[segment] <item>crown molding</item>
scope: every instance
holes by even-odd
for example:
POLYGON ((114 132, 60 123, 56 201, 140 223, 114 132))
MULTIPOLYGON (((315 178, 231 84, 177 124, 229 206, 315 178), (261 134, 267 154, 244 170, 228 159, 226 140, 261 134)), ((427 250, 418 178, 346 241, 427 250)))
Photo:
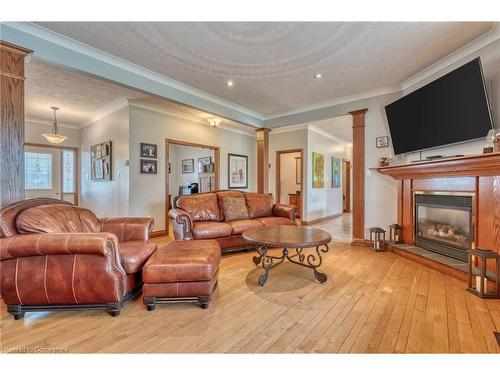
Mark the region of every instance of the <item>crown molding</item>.
POLYGON ((300 108, 295 110, 278 113, 264 118, 264 126, 266 126, 266 120, 273 120, 278 118, 292 115, 299 114, 310 111, 318 110, 339 105, 358 101, 389 94, 396 92, 401 91, 401 86, 398 84, 377 89, 371 90, 342 97, 338 98, 328 101, 300 108))
POLYGON ((401 89, 406 90, 435 74, 436 74, 457 62, 467 57, 490 44, 500 39, 500 27, 498 23, 495 23, 490 31, 448 55, 431 65, 410 77, 401 82, 401 89))
POLYGON ((296 131, 309 129, 308 128, 309 124, 305 123, 307 124, 302 124, 290 125, 274 128, 272 128, 272 132, 269 134, 272 136, 279 134, 296 131))
MULTIPOLYGON (((25 117, 25 122, 33 123, 34 124, 52 126, 54 121, 45 119, 30 117, 25 117)), ((77 130, 81 128, 77 125, 60 122, 59 119, 57 123, 58 127, 63 128, 75 129, 77 130)))
POLYGON ((120 97, 103 106, 90 114, 87 119, 80 124, 79 128, 81 129, 86 127, 98 121, 116 111, 129 105, 127 97, 120 97))
MULTIPOLYGON (((163 109, 158 108, 154 106, 149 106, 142 103, 138 103, 133 101, 134 100, 129 100, 128 103, 129 106, 167 115, 179 118, 185 120, 193 122, 205 126, 209 126, 206 120, 202 120, 202 119, 191 116, 185 115, 174 111, 170 111, 163 109)), ((255 131, 246 131, 224 123, 216 129, 224 130, 240 134, 251 137, 256 138, 256 134, 255 131)))
POLYGON ((308 129, 329 139, 343 144, 351 144, 352 142, 339 138, 330 133, 323 130, 311 124, 309 124, 308 129))

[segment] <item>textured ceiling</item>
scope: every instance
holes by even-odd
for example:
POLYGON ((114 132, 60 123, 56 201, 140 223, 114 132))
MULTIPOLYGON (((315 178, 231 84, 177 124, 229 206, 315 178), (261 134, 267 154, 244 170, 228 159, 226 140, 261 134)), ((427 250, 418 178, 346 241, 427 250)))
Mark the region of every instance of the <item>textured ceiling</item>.
POLYGON ((487 32, 493 27, 491 22, 468 23, 464 22, 413 22, 401 23, 385 22, 309 23, 305 22, 293 23, 197 22, 193 23, 177 22, 88 22, 44 22, 39 25, 194 87, 269 116, 329 101, 341 97, 397 84, 487 32), (236 82, 232 88, 225 85, 227 78, 236 82), (324 77, 319 80, 311 78, 320 71, 324 77))
POLYGON ((76 72, 63 69, 33 58, 26 66, 26 116, 33 119, 44 120, 52 120, 53 114, 50 107, 55 106, 60 108, 57 114, 58 119, 61 123, 78 126, 87 121, 92 113, 120 97, 133 98, 141 98, 147 95, 106 81, 76 72))
MULTIPOLYGON (((50 107, 55 106, 60 108, 57 114, 58 120, 61 124, 80 127, 90 120, 94 112, 120 98, 125 98, 135 104, 166 112, 195 121, 205 122, 214 115, 180 104, 170 102, 161 98, 155 97, 81 73, 64 69, 33 58, 27 66, 26 75, 26 115, 28 119, 51 121, 53 117, 53 113, 50 107)), ((242 130, 253 131, 251 127, 228 120, 223 120, 223 124, 242 130)))
POLYGON ((324 120, 313 122, 312 121, 311 125, 324 131, 330 134, 336 138, 340 141, 347 143, 352 143, 352 115, 345 115, 347 116, 342 116, 324 120))

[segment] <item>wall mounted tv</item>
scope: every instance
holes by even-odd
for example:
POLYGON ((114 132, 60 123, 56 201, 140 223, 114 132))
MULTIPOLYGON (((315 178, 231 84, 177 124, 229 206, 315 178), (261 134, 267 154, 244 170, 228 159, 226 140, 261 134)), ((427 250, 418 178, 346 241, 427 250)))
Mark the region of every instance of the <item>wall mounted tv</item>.
POLYGON ((402 154, 476 139, 487 136, 488 132, 492 127, 492 120, 482 70, 480 59, 477 58, 415 91, 388 105, 385 108, 395 154, 402 154))

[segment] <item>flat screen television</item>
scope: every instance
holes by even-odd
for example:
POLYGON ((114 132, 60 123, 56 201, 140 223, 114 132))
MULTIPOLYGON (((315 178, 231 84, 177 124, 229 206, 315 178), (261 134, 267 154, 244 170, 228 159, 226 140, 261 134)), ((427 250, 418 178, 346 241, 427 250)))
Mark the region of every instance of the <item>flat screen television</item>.
POLYGON ((471 140, 486 137, 492 126, 492 119, 485 86, 480 59, 477 58, 415 91, 388 105, 385 108, 395 154, 402 154, 471 140))

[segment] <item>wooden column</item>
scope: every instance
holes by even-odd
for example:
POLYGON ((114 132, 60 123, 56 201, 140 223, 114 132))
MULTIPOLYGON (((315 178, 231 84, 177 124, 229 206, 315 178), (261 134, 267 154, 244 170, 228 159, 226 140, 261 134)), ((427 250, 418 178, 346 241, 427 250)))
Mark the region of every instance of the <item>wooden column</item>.
POLYGON ((269 193, 269 135, 270 129, 262 128, 256 130, 257 134, 257 193, 269 193))
POLYGON ((362 109, 350 112, 353 118, 353 158, 352 156, 353 192, 352 219, 353 240, 351 244, 359 246, 365 245, 365 186, 365 114, 368 109, 362 109))
POLYGON ((0 206, 24 199, 25 194, 24 189, 24 80, 24 72, 25 56, 33 52, 23 48, 0 40, 0 116, 1 120, 0 127, 0 206))

